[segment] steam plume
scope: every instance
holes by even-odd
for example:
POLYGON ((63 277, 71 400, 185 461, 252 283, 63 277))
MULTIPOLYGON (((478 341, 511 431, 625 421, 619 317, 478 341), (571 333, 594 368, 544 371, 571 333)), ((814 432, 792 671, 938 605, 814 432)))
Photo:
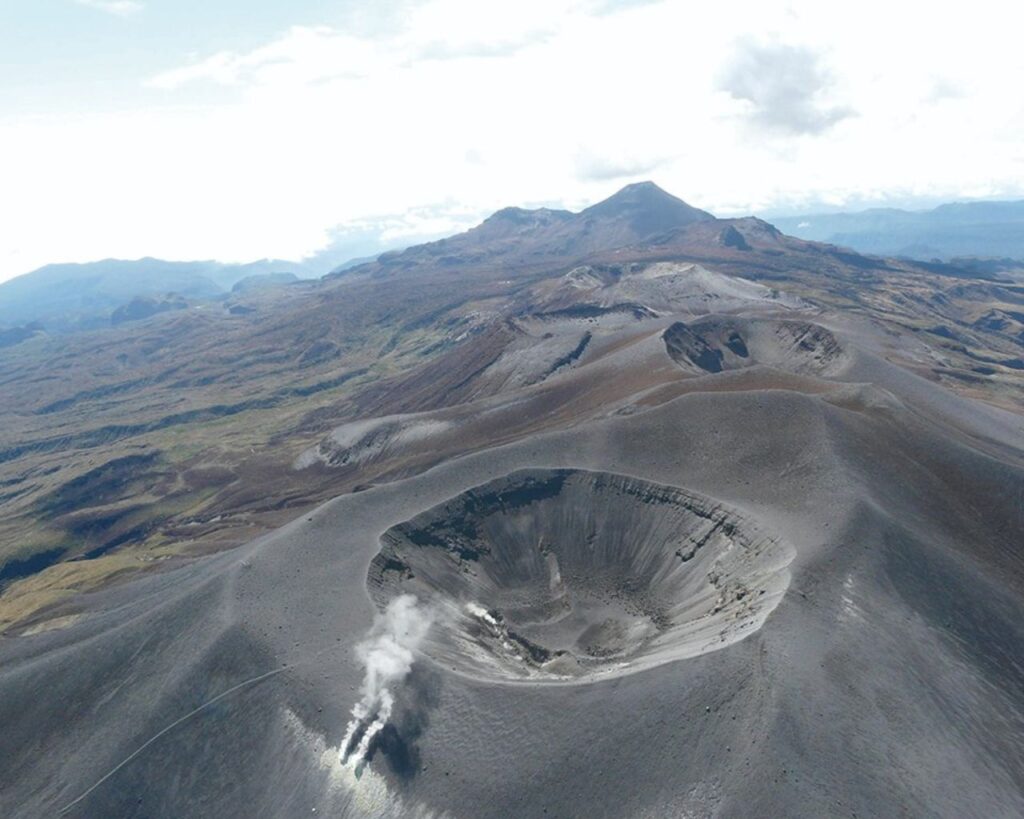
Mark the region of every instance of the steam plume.
POLYGON ((354 707, 341 747, 341 762, 351 761, 360 766, 370 749, 373 739, 386 724, 391 715, 394 704, 393 687, 408 675, 415 659, 417 648, 429 629, 432 619, 429 612, 419 604, 416 596, 406 594, 393 599, 382 614, 377 615, 367 637, 356 646, 356 656, 366 669, 361 689, 361 699, 354 707))

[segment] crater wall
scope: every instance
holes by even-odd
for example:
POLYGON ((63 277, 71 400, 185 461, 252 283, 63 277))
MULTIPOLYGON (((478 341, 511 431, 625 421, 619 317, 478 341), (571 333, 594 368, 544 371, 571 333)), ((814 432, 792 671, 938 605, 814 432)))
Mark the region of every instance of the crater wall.
POLYGON ((368 589, 380 607, 399 594, 412 593, 437 611, 437 621, 426 643, 427 654, 447 668, 476 677, 509 681, 580 682, 633 671, 719 649, 759 629, 788 587, 792 548, 761 530, 758 524, 714 501, 683 490, 621 475, 577 470, 530 470, 517 472, 468 491, 388 530, 368 573, 368 589))

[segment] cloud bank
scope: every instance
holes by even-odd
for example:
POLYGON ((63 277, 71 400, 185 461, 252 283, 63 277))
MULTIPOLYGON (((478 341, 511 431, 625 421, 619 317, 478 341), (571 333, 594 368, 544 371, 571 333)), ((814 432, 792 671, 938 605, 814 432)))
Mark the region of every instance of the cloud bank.
POLYGON ((823 64, 821 55, 809 48, 782 44, 762 44, 752 40, 745 40, 738 47, 734 56, 723 72, 719 87, 736 99, 749 103, 749 118, 756 124, 793 134, 820 134, 855 113, 852 108, 828 104, 824 101, 833 84, 832 77, 823 64))

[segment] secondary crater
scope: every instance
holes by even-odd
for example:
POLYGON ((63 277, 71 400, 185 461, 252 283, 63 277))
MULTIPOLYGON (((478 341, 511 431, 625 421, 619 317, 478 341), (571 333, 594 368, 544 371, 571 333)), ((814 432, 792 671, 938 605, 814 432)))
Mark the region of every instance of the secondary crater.
POLYGON ((765 532, 753 521, 715 501, 684 490, 618 474, 564 469, 519 471, 467 491, 386 531, 368 573, 367 585, 376 604, 382 608, 396 595, 411 593, 436 610, 438 619, 423 648, 442 666, 476 677, 504 681, 579 682, 626 673, 720 649, 758 630, 787 589, 793 548, 765 532))

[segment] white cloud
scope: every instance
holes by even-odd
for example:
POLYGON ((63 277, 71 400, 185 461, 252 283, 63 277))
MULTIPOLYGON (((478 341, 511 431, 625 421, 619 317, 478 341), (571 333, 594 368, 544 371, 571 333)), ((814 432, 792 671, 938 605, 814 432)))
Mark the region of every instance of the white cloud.
POLYGON ((295 27, 279 39, 247 53, 221 52, 188 65, 164 72, 148 80, 147 84, 157 89, 176 90, 191 84, 208 82, 224 86, 262 85, 298 86, 335 80, 364 78, 395 62, 381 53, 372 41, 363 40, 322 27, 295 27))
MULTIPOLYGON (((297 27, 251 51, 207 54, 148 79, 148 107, 82 116, 55 113, 0 123, 0 173, 7 195, 0 199, 0 279, 49 261, 151 255, 178 258, 299 258, 337 238, 339 225, 355 225, 362 236, 377 231, 393 241, 463 227, 505 204, 583 206, 645 176, 698 206, 725 214, 776 207, 928 196, 933 199, 1024 194, 1024 159, 1020 147, 1024 115, 1024 59, 1013 28, 984 22, 999 18, 997 0, 978 0, 968 8, 928 6, 929 37, 920 37, 921 9, 877 0, 848 7, 801 0, 747 0, 726 6, 677 2, 629 3, 623 9, 590 0, 534 0, 498 5, 469 0, 429 0, 403 6, 401 17, 359 27, 297 27), (746 34, 797 53, 798 82, 770 77, 761 86, 718 87, 746 34), (858 112, 829 128, 820 127, 844 107, 858 112), (785 115, 799 128, 765 121, 785 115)), ((760 69, 770 75, 778 65, 769 59, 760 69)))
POLYGON ((576 157, 575 165, 578 176, 583 180, 604 181, 612 181, 651 175, 668 162, 668 157, 642 157, 617 151, 612 154, 597 155, 583 147, 576 157))
POLYGON ((103 11, 118 16, 125 16, 133 14, 140 11, 144 8, 144 4, 139 0, 75 0, 78 4, 103 11))
POLYGON ((826 99, 834 80, 823 62, 822 55, 807 46, 793 46, 782 43, 762 43, 749 38, 740 41, 733 57, 720 77, 719 87, 736 99, 749 103, 749 117, 756 124, 794 134, 820 134, 856 112, 846 106, 829 104, 826 99))

